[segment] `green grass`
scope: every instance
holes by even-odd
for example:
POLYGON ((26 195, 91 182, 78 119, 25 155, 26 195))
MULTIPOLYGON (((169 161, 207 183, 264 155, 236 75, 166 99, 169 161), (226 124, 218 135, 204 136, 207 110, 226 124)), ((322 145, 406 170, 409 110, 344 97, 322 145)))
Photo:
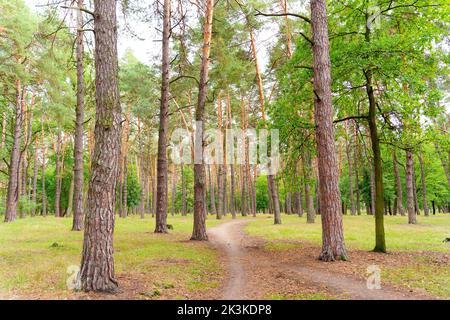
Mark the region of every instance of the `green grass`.
POLYGON ((449 266, 436 265, 426 257, 419 257, 417 265, 411 266, 405 266, 398 268, 382 269, 382 279, 386 279, 389 282, 396 283, 411 288, 421 288, 435 295, 448 299, 450 299, 450 270, 449 266))
MULTIPOLYGON (((450 215, 439 214, 439 215, 426 217, 422 216, 418 216, 418 224, 410 226, 407 222, 407 217, 395 216, 385 216, 385 228, 387 249, 397 251, 423 251, 450 252, 450 244, 442 242, 445 238, 450 236, 450 215)), ((312 224, 306 224, 306 217, 299 218, 298 216, 290 215, 283 215, 281 225, 274 226, 272 220, 268 219, 258 219, 250 222, 246 228, 246 232, 251 235, 261 237, 270 240, 293 240, 295 241, 304 240, 319 244, 321 243, 321 226, 320 215, 316 219, 316 223, 312 224)), ((351 249, 371 250, 374 246, 375 233, 374 216, 361 215, 363 216, 344 216, 344 233, 346 245, 351 249)))
MULTIPOLYGON (((445 238, 450 236, 450 215, 441 214, 427 217, 418 216, 418 224, 410 226, 407 222, 407 217, 395 216, 385 216, 385 224, 386 240, 388 251, 425 252, 450 253, 450 244, 442 242, 445 238)), ((397 267, 382 268, 382 278, 388 282, 411 288, 421 288, 434 295, 450 299, 450 268, 444 263, 434 263, 431 257, 426 255, 414 257, 413 262, 397 267)), ((316 224, 307 224, 305 217, 283 215, 282 219, 283 225, 274 225, 271 219, 257 219, 249 223, 246 228, 246 232, 251 235, 260 237, 271 241, 264 247, 268 250, 284 250, 302 247, 301 241, 306 241, 321 246, 321 226, 320 215, 316 220, 316 224)), ((344 216, 344 231, 345 241, 348 248, 368 251, 373 249, 374 243, 374 220, 372 216, 362 215, 364 216, 344 216)), ((295 297, 284 297, 280 298, 295 299, 295 297)))
MULTIPOLYGON (((115 266, 117 274, 158 274, 158 279, 152 279, 148 285, 160 291, 180 286, 188 290, 206 290, 217 287, 221 271, 218 261, 218 253, 203 243, 189 241, 192 228, 192 216, 184 217, 169 217, 167 222, 175 227, 170 236, 153 234, 155 220, 148 217, 144 220, 132 216, 125 219, 116 218, 115 240, 115 266)), ((57 219, 53 217, 36 217, 18 220, 13 223, 0 223, 0 292, 13 292, 18 295, 34 292, 44 292, 63 297, 71 293, 66 290, 67 268, 72 265, 78 266, 80 262, 83 232, 71 232, 71 219, 67 218, 57 219)), ((221 223, 210 217, 207 221, 208 227, 221 223)))

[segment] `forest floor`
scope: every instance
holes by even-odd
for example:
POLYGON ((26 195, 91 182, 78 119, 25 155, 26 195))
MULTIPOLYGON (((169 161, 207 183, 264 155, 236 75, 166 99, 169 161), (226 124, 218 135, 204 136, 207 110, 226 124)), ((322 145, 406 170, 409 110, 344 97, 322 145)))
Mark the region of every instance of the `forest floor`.
MULTIPOLYGON (((296 232, 298 238, 304 237, 302 229, 308 228, 311 232, 316 229, 320 229, 320 222, 313 225, 307 225, 296 216, 284 216, 285 225, 273 226, 271 219, 245 220, 237 220, 220 225, 210 230, 212 242, 225 253, 228 265, 229 279, 224 286, 222 298, 227 299, 358 299, 394 300, 399 299, 450 299, 450 272, 448 268, 450 257, 448 246, 442 249, 448 252, 430 251, 405 251, 395 250, 385 255, 355 248, 355 244, 350 241, 349 250, 350 260, 328 263, 317 260, 321 245, 310 240, 264 239, 274 237, 272 232, 264 232, 264 225, 270 230, 277 228, 279 234, 288 239, 289 229, 298 224, 296 232), (367 289, 367 268, 372 265, 378 266, 381 272, 381 289, 367 289), (248 236, 256 230, 258 230, 259 236, 248 236)), ((362 225, 360 232, 364 230, 364 217, 354 217, 362 225)), ((446 216, 440 223, 450 222, 446 216)), ((415 226, 420 229, 427 226, 415 226)), ((363 242, 358 244, 364 246, 363 242)))
POLYGON ((0 224, 0 299, 248 299, 450 299, 450 255, 449 244, 442 242, 450 229, 450 215, 438 215, 426 218, 419 217, 419 225, 411 226, 405 223, 406 217, 386 217, 386 231, 389 254, 374 253, 369 251, 373 234, 373 216, 344 217, 344 226, 350 261, 326 263, 316 260, 320 250, 320 218, 313 224, 305 224, 305 217, 283 215, 283 224, 274 226, 271 216, 261 215, 256 218, 249 217, 232 220, 228 217, 219 221, 212 217, 207 220, 210 243, 188 241, 192 226, 192 217, 169 217, 168 223, 175 227, 168 236, 153 234, 154 222, 148 215, 144 221, 134 216, 124 219, 117 219, 115 237, 115 254, 116 274, 121 290, 117 295, 86 294, 67 289, 67 282, 79 262, 82 243, 82 233, 70 231, 71 219, 44 218, 40 217, 23 219, 11 224, 0 224), (371 264, 381 268, 381 290, 369 290, 366 285, 367 269, 371 264))

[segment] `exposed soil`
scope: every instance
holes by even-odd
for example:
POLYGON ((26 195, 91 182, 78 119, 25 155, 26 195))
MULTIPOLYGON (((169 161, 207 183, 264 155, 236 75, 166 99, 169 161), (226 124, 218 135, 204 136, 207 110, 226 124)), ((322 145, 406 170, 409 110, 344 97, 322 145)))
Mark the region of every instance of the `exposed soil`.
MULTIPOLYGON (((423 290, 406 288, 382 283, 381 289, 368 289, 366 281, 366 268, 373 264, 384 268, 404 265, 410 262, 414 256, 421 253, 405 253, 383 254, 361 251, 350 251, 351 261, 325 263, 317 259, 320 248, 315 245, 304 243, 297 243, 300 247, 289 249, 273 250, 266 248, 267 241, 248 236, 242 230, 247 220, 235 220, 210 229, 209 234, 213 245, 224 252, 229 274, 228 281, 223 285, 222 299, 265 299, 277 294, 286 297, 293 297, 298 296, 307 298, 319 295, 321 298, 338 299, 389 300, 407 300, 430 299, 435 298, 423 290)), ((449 255, 441 255, 438 259, 445 260, 438 263, 449 263, 449 255)))

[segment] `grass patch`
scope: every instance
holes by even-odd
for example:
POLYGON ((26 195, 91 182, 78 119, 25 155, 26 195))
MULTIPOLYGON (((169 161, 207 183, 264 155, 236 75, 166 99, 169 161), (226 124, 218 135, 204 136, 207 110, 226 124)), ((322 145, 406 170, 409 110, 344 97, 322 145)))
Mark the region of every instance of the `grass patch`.
POLYGON ((418 265, 410 266, 406 266, 399 268, 391 268, 388 270, 382 270, 382 279, 386 279, 388 282, 395 283, 411 288, 421 288, 435 295, 448 299, 450 299, 450 268, 448 266, 435 265, 426 257, 419 257, 418 265))
MULTIPOLYGON (((386 241, 388 250, 401 251, 427 251, 444 252, 448 253, 450 249, 450 243, 444 243, 443 240, 450 235, 450 215, 438 214, 439 215, 426 217, 422 216, 418 217, 419 224, 411 225, 407 224, 407 217, 395 216, 385 216, 385 223, 386 241)), ((320 215, 316 219, 316 223, 312 224, 306 224, 306 217, 301 217, 290 215, 283 215, 282 220, 283 224, 279 225, 275 225, 267 219, 257 219, 250 222, 246 228, 246 232, 250 235, 264 238, 268 240, 290 240, 297 241, 306 240, 320 245, 322 240, 321 235, 321 226, 320 215)), ((375 236, 374 216, 361 215, 363 216, 344 216, 344 233, 346 245, 351 249, 371 250, 374 246, 375 236)))
MULTIPOLYGON (((125 219, 117 218, 114 238, 115 254, 115 266, 117 275, 123 274, 128 275, 147 273, 158 276, 158 279, 149 279, 149 287, 154 287, 154 283, 159 281, 160 285, 155 289, 162 295, 173 287, 197 290, 208 290, 218 286, 217 278, 222 276, 218 259, 218 253, 203 243, 188 241, 192 230, 192 216, 182 217, 168 217, 168 223, 174 225, 174 230, 168 235, 154 234, 154 219, 147 218, 142 221, 139 217, 131 216, 125 219)), ((71 292, 66 289, 67 272, 68 266, 79 266, 81 258, 83 232, 71 232, 71 218, 55 218, 50 216, 21 219, 13 223, 0 223, 0 293, 6 294, 13 293, 19 296, 30 292, 42 292, 62 298, 69 296, 71 292)), ((207 224, 211 227, 221 222, 209 217, 207 224)))

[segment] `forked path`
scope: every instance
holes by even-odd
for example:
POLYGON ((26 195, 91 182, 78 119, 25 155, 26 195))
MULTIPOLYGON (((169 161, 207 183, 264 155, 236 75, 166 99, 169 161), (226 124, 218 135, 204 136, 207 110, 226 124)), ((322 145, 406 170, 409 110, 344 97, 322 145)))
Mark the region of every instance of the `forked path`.
POLYGON ((222 291, 222 299, 232 300, 237 299, 258 299, 265 298, 264 294, 276 293, 282 291, 292 294, 306 292, 310 294, 317 292, 326 292, 332 296, 350 299, 373 300, 409 300, 429 298, 425 293, 411 292, 407 289, 399 289, 383 285, 382 290, 368 290, 365 280, 346 274, 334 271, 328 271, 313 265, 321 262, 317 262, 309 256, 296 253, 295 263, 278 259, 267 250, 264 250, 264 241, 253 238, 245 234, 243 228, 249 220, 232 220, 210 229, 208 233, 212 244, 217 247, 225 254, 226 263, 228 271, 228 277, 222 291))

